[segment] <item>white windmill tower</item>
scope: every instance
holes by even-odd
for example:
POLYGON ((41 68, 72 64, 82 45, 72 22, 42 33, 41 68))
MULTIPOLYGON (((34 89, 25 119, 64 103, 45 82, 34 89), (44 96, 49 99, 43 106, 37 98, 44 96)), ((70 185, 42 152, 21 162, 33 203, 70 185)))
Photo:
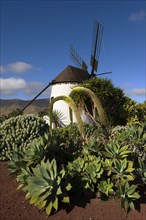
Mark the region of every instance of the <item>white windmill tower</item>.
MULTIPOLYGON (((90 75, 89 74, 86 70, 75 67, 69 65, 53 80, 52 81, 49 87, 50 98, 50 102, 53 98, 60 96, 68 96, 72 90, 73 87, 81 83, 85 80, 89 80, 90 75)), ((60 101, 55 102, 53 106, 53 110, 57 110, 63 114, 64 116, 63 122, 65 125, 70 124, 70 120, 69 107, 63 100, 58 100, 60 101)), ((84 113, 81 115, 84 122, 85 121, 87 120, 87 117, 85 117, 84 113)), ((76 122, 76 119, 73 113, 73 122, 76 122)))
MULTIPOLYGON (((92 44, 91 55, 91 59, 90 64, 92 68, 91 71, 91 75, 87 70, 87 66, 85 63, 77 53, 71 45, 70 50, 70 54, 73 60, 77 67, 72 66, 68 66, 55 78, 32 100, 22 109, 22 112, 37 98, 47 89, 49 90, 49 97, 50 101, 54 98, 60 96, 68 96, 70 93, 73 87, 81 83, 85 80, 89 80, 91 78, 96 76, 97 75, 109 74, 110 72, 95 74, 96 71, 97 73, 98 66, 101 43, 103 31, 103 27, 101 23, 100 23, 95 20, 94 24, 93 35, 92 44)), ((69 111, 69 107, 68 106, 64 101, 61 100, 54 103, 53 110, 57 110, 61 112, 62 112, 65 117, 65 119, 61 122, 66 125, 70 123, 69 111)), ((83 112, 82 112, 81 116, 83 121, 85 122, 89 122, 90 121, 88 116, 83 112)), ((73 117, 73 122, 77 122, 74 116, 73 117)))

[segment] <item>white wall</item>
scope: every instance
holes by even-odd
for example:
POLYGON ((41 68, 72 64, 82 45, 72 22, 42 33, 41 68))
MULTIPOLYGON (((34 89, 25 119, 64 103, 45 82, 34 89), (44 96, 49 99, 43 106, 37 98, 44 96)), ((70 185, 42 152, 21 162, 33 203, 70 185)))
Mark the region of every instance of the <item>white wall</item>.
MULTIPOLYGON (((69 95, 72 89, 75 85, 79 85, 76 83, 62 83, 58 84, 55 84, 50 86, 49 89, 49 98, 51 99, 53 96, 54 98, 62 95, 67 96, 69 95)), ((53 106, 53 110, 58 110, 64 114, 65 118, 63 121, 64 124, 67 125, 70 123, 69 111, 69 107, 68 106, 64 101, 60 100, 56 102, 55 102, 53 106)), ((90 121, 87 115, 83 114, 82 115, 82 119, 85 123, 85 121, 88 122, 90 121)), ((73 113, 73 122, 76 122, 76 119, 73 113)))

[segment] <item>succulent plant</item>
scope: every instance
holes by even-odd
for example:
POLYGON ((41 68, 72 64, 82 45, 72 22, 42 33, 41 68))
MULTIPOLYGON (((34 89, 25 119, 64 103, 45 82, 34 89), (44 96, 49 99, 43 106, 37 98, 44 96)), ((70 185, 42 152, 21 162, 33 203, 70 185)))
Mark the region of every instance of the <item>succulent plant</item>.
POLYGON ((130 154, 133 152, 127 148, 129 148, 128 144, 123 146, 115 140, 110 141, 108 144, 107 143, 104 147, 104 151, 102 151, 102 153, 105 157, 110 158, 114 160, 117 160, 125 158, 130 154))
POLYGON ((25 188, 28 192, 26 196, 26 198, 30 198, 30 204, 34 204, 36 206, 40 209, 45 207, 47 213, 49 216, 53 208, 54 208, 56 212, 58 209, 58 202, 61 201, 67 203, 70 201, 67 192, 71 189, 71 185, 67 182, 65 180, 65 169, 61 169, 59 172, 57 169, 57 164, 55 159, 54 159, 50 162, 48 159, 47 162, 41 161, 41 164, 40 164, 31 170, 33 170, 33 176, 28 177, 27 181, 28 183, 27 187, 25 188))
POLYGON ((138 160, 139 167, 138 167, 136 171, 137 171, 139 177, 140 175, 141 179, 145 185, 146 183, 146 159, 145 161, 143 160, 139 157, 138 160))
POLYGON ((110 179, 109 177, 107 180, 103 180, 99 182, 98 186, 98 190, 107 196, 109 196, 109 194, 113 194, 114 192, 113 188, 114 184, 113 183, 110 179))
POLYGON ((128 182, 126 182, 122 185, 120 185, 117 191, 117 196, 121 198, 121 208, 123 208, 126 213, 128 212, 129 208, 134 209, 135 209, 134 202, 135 200, 140 198, 140 196, 136 190, 137 186, 136 185, 132 185, 130 186, 128 182))
POLYGON ((83 156, 81 156, 76 159, 72 162, 68 164, 68 170, 71 176, 77 176, 82 179, 81 180, 83 183, 84 181, 84 188, 89 188, 93 191, 97 190, 95 189, 97 185, 98 180, 100 179, 103 172, 102 164, 101 162, 101 158, 100 156, 96 157, 95 155, 91 155, 88 153, 88 149, 84 149, 83 156))
POLYGON ((132 172, 136 169, 133 166, 133 162, 131 161, 127 161, 126 157, 124 160, 114 161, 114 164, 111 168, 113 174, 112 178, 115 180, 116 180, 117 185, 122 184, 120 183, 125 183, 127 181, 133 181, 134 179, 134 173, 132 172))
POLYGON ((48 126, 44 120, 34 115, 21 115, 19 116, 10 118, 10 119, 4 121, 0 126, 0 160, 10 160, 14 152, 25 151, 26 148, 31 141, 36 138, 43 135, 46 130, 47 132, 48 126))

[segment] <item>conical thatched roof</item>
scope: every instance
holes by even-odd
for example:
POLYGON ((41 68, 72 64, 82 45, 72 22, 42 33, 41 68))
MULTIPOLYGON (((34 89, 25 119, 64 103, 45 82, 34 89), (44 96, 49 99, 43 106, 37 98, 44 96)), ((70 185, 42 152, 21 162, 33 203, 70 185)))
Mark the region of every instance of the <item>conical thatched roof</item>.
POLYGON ((52 84, 63 83, 80 83, 85 80, 88 80, 90 76, 88 72, 85 70, 74 67, 69 65, 70 66, 67 66, 53 81, 52 79, 52 84))

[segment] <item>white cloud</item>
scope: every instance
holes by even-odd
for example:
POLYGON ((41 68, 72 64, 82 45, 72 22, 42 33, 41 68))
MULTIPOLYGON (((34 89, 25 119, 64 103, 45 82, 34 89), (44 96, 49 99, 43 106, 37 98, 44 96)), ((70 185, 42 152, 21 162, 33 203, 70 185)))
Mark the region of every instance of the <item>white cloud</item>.
POLYGON ((26 83, 24 79, 18 79, 11 77, 13 78, 8 78, 6 79, 0 78, 0 83, 1 87, 0 85, 1 90, 1 94, 7 95, 8 93, 10 96, 11 92, 13 95, 14 91, 25 89, 26 85, 26 83))
POLYGON ((131 89, 133 88, 129 89, 131 88, 125 88, 124 91, 125 95, 133 98, 133 97, 137 98, 135 97, 142 97, 140 98, 145 97, 146 99, 146 88, 139 88, 131 89))
POLYGON ((7 70, 4 66, 0 66, 0 73, 2 74, 7 72, 7 70))
POLYGON ((145 19, 146 15, 146 12, 144 10, 140 10, 140 11, 132 13, 129 17, 129 20, 132 22, 139 22, 145 19))
POLYGON ((22 93, 28 97, 36 95, 45 87, 44 83, 38 82, 27 82, 23 79, 19 78, 15 78, 14 77, 10 78, 6 78, 8 79, 0 78, 0 82, 1 96, 6 96, 4 97, 15 95, 16 97, 21 93, 22 93))
POLYGON ((7 67, 9 71, 16 73, 22 73, 32 69, 33 68, 31 64, 28 64, 24 62, 15 62, 17 63, 8 64, 7 67))
POLYGON ((9 73, 7 72, 16 73, 23 73, 29 70, 30 70, 34 69, 32 65, 24 62, 18 61, 19 62, 12 63, 5 66, 0 66, 0 73, 9 73))
POLYGON ((45 86, 44 83, 38 82, 31 82, 29 83, 28 83, 25 89, 25 94, 28 95, 37 95, 37 93, 41 91, 45 86))
POLYGON ((137 89, 139 88, 135 89, 134 89, 131 91, 133 95, 144 96, 146 96, 146 89, 144 88, 137 89))

